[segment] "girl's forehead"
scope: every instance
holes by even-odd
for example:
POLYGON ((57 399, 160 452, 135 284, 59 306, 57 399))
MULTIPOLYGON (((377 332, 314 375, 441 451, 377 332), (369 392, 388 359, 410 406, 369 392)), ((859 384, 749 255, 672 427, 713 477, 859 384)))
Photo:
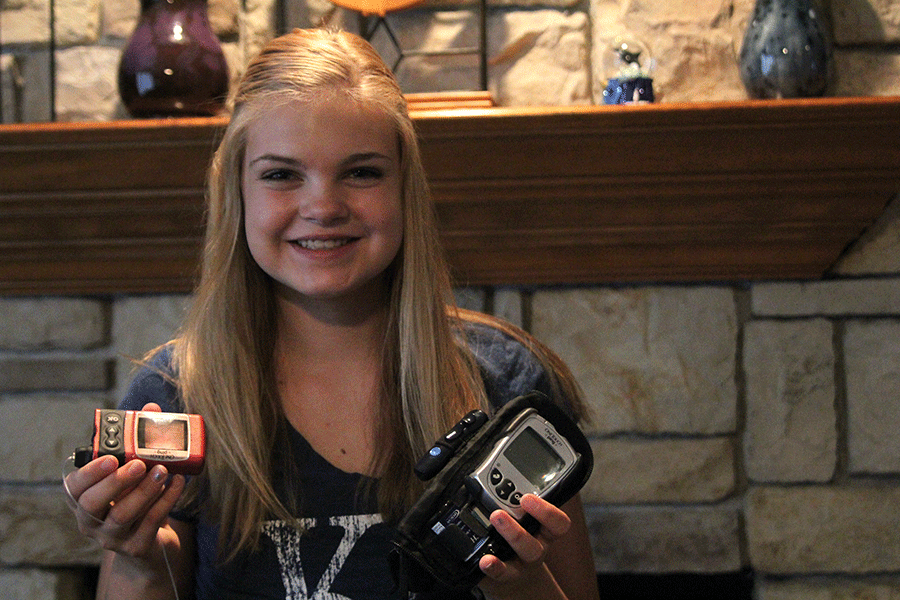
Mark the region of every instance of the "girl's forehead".
POLYGON ((374 120, 392 120, 392 111, 386 108, 386 104, 354 92, 349 89, 326 87, 319 90, 299 92, 285 92, 260 98, 250 107, 251 121, 259 121, 274 113, 292 112, 298 115, 328 113, 356 115, 374 120))
POLYGON ((287 144, 316 142, 325 143, 332 138, 335 143, 339 140, 367 145, 389 144, 399 150, 402 144, 395 120, 380 106, 374 103, 356 100, 345 95, 331 95, 330 97, 311 99, 300 98, 258 107, 248 119, 245 132, 245 151, 252 147, 259 148, 259 144, 268 145, 272 143, 287 144))
POLYGON ((367 125, 373 127, 387 127, 394 128, 394 117, 382 106, 372 101, 361 100, 341 94, 330 94, 317 98, 291 98, 269 103, 262 103, 253 110, 246 127, 257 130, 278 126, 277 123, 317 123, 324 126, 332 125, 337 126, 349 122, 359 125, 367 125))

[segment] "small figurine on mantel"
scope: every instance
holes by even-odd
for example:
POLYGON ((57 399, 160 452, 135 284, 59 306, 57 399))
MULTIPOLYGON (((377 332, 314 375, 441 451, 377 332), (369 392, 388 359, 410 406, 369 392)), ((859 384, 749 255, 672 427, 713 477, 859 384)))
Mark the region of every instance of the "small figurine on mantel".
POLYGON ((650 74, 654 63, 645 45, 638 41, 619 37, 615 39, 604 59, 606 66, 606 72, 610 77, 606 88, 603 93, 603 102, 609 104, 649 103, 654 101, 654 93, 650 74))

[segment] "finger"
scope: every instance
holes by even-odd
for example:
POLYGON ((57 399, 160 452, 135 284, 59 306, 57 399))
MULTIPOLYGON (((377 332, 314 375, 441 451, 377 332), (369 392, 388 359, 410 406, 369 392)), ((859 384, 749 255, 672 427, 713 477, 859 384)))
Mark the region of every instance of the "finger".
POLYGON ((73 497, 77 501, 84 492, 115 471, 118 467, 118 460, 113 456, 108 455, 93 460, 79 469, 65 476, 65 486, 68 491, 73 497))
POLYGON ((490 516, 491 523, 497 531, 507 542, 520 559, 527 563, 537 562, 542 559, 546 551, 546 547, 541 540, 527 532, 510 514, 503 510, 495 510, 490 516))
POLYGON ((105 528, 110 535, 123 535, 131 530, 135 524, 141 521, 163 492, 168 474, 165 468, 160 465, 156 465, 141 479, 138 485, 116 500, 113 506, 107 514, 105 528))
POLYGON ((78 496, 78 500, 81 507, 90 514, 100 519, 104 519, 109 509, 110 504, 139 483, 147 471, 145 464, 139 460, 133 460, 88 488, 78 496))
POLYGON ((148 412, 162 412, 160 405, 152 402, 145 405, 141 410, 148 412))
POLYGON ((533 494, 527 494, 522 498, 521 506, 524 510, 535 518, 541 525, 540 533, 539 535, 549 541, 559 538, 566 534, 571 527, 571 519, 563 510, 533 494))
POLYGON ((155 543, 160 529, 166 522, 171 511, 184 490, 185 480, 183 476, 177 475, 171 479, 162 495, 155 501, 137 525, 128 541, 125 550, 137 554, 145 553, 155 543))
POLYGON ((481 557, 479 561, 479 568, 485 575, 494 580, 500 582, 515 578, 517 571, 511 566, 505 563, 495 556, 487 554, 481 557))

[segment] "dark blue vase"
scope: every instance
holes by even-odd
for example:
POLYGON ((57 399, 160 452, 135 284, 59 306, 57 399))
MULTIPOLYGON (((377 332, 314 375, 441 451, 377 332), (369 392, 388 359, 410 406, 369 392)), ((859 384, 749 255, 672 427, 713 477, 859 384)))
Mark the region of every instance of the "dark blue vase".
POLYGON ((752 98, 786 98, 823 96, 827 91, 830 79, 831 59, 831 44, 816 8, 810 0, 756 0, 753 15, 745 34, 740 56, 740 76, 749 94, 752 98))

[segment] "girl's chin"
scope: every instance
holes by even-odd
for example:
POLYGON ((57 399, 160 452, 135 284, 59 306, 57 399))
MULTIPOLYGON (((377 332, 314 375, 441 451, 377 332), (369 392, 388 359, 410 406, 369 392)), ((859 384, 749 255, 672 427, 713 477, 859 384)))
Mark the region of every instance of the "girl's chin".
POLYGON ((275 279, 276 294, 289 301, 303 303, 329 303, 364 302, 369 303, 379 298, 384 298, 384 293, 386 289, 386 278, 382 275, 372 279, 359 281, 351 280, 313 281, 294 282, 275 279))

